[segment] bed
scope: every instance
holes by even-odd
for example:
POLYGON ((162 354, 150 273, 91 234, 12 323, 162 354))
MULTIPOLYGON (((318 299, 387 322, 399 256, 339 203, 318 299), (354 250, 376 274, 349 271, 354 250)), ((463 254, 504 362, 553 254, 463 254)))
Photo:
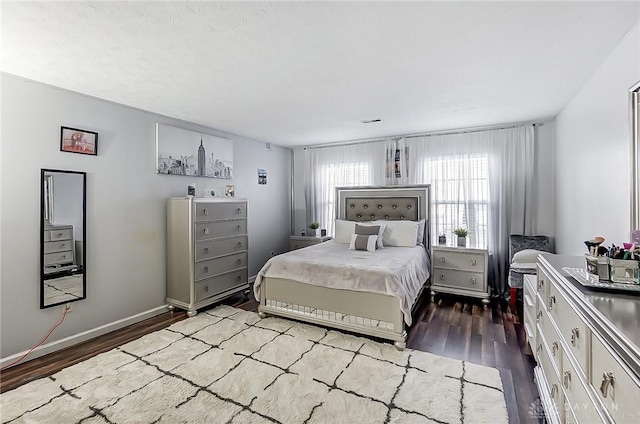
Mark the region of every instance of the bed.
POLYGON ((280 255, 270 259, 257 275, 254 290, 260 316, 272 315, 285 317, 393 341, 396 348, 402 351, 406 346, 406 326, 411 325, 412 309, 424 289, 428 287, 430 239, 429 229, 430 185, 425 185, 411 186, 336 188, 336 216, 338 220, 362 222, 367 221, 425 221, 420 233, 423 245, 408 247, 387 247, 371 252, 354 251, 335 241, 326 242, 280 255), (339 263, 340 258, 348 258, 340 270, 339 263), (376 266, 381 275, 375 276, 376 266), (351 278, 342 279, 347 273, 351 278))

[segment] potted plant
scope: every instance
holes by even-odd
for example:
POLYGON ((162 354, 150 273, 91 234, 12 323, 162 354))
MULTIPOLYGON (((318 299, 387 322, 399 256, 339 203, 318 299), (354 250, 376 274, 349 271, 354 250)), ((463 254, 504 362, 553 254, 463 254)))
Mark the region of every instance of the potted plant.
POLYGON ((309 229, 308 235, 311 236, 316 236, 316 231, 320 226, 320 224, 316 221, 312 221, 308 226, 310 230, 309 229))
POLYGON ((453 233, 456 234, 457 238, 457 243, 458 247, 466 247, 466 238, 468 235, 468 230, 465 228, 460 227, 453 230, 453 233))

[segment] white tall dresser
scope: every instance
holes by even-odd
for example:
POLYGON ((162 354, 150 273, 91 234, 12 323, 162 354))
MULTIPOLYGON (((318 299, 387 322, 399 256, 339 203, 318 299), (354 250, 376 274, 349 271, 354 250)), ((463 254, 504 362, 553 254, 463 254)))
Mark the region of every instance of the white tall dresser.
POLYGON ((248 289, 248 244, 247 221, 247 200, 238 198, 208 198, 178 197, 168 199, 167 210, 167 302, 171 308, 178 307, 187 310, 190 317, 195 316, 198 309, 248 289))

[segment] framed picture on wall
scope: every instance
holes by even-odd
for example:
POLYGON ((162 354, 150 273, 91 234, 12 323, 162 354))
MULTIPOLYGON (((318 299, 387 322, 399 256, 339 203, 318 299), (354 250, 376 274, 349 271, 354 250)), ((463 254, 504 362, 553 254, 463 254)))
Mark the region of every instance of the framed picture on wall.
POLYGON ((60 146, 60 150, 66 152, 93 155, 97 155, 98 139, 98 134, 99 133, 80 129, 61 126, 60 146))

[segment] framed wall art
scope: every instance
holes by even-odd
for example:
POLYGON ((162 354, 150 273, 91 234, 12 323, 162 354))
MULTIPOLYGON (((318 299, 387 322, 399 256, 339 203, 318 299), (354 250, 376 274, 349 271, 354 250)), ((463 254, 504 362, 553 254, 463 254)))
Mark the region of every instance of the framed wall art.
POLYGON ((171 126, 164 124, 156 123, 156 173, 173 175, 194 176, 229 179, 233 179, 233 141, 224 138, 171 126))
POLYGON ((61 126, 60 146, 60 150, 66 152, 93 155, 97 155, 98 141, 98 134, 99 133, 80 129, 61 126))

